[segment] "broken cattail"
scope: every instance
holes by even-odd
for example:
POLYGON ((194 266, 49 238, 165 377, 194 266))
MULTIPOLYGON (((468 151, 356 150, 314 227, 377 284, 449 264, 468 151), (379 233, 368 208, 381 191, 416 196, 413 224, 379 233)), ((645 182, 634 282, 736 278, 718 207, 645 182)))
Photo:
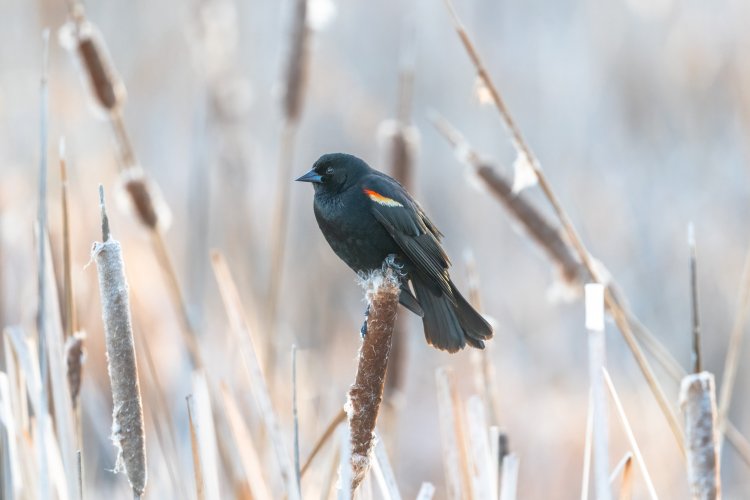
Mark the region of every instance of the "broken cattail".
POLYGON ((397 120, 384 120, 378 128, 378 136, 383 157, 382 164, 386 166, 393 177, 403 185, 409 189, 412 183, 412 178, 420 141, 418 128, 397 120))
POLYGON ((125 86, 115 70, 102 36, 97 27, 86 19, 81 11, 60 30, 60 40, 62 45, 75 53, 86 76, 87 81, 96 104, 106 111, 111 112, 117 110, 124 104, 126 96, 125 86))
POLYGON ((116 471, 124 469, 135 495, 139 496, 143 494, 146 483, 146 456, 142 406, 133 336, 127 284, 121 247, 119 242, 111 238, 108 219, 105 211, 103 187, 99 186, 102 221, 102 242, 95 242, 92 249, 92 258, 97 266, 107 351, 108 366, 113 398, 113 415, 112 440, 118 451, 116 471))
POLYGON ((371 273, 364 281, 369 312, 366 319, 367 331, 360 348, 358 366, 354 384, 350 387, 346 409, 348 413, 352 448, 351 463, 353 474, 351 482, 353 492, 364 478, 369 467, 370 453, 373 447, 374 430, 383 394, 386 371, 400 294, 400 277, 398 269, 387 259, 381 270, 371 273))

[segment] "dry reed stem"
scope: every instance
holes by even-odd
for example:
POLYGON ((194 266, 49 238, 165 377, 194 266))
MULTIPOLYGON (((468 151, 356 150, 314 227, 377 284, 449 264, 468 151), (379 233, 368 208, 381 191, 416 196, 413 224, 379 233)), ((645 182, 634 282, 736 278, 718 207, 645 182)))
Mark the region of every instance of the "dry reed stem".
POLYGON ((589 394, 584 447, 584 454, 582 470, 581 497, 580 495, 580 500, 588 500, 589 496, 591 463, 592 453, 593 427, 593 398, 590 390, 589 394))
POLYGON ((95 242, 92 249, 92 258, 97 266, 108 362, 108 370, 111 383, 113 402, 113 415, 112 440, 118 451, 116 471, 124 469, 135 494, 142 495, 145 489, 147 472, 146 465, 145 435, 143 425, 143 414, 128 294, 128 286, 125 276, 121 247, 119 242, 111 238, 104 202, 103 187, 99 187, 103 242, 95 242))
POLYGON ((502 466, 502 479, 500 489, 500 500, 515 500, 517 496, 518 475, 519 467, 519 457, 514 453, 510 453, 504 458, 502 466))
POLYGON ((659 498, 655 490, 644 459, 642 455, 619 397, 607 370, 604 367, 602 370, 604 378, 613 401, 617 410, 618 415, 631 447, 633 453, 637 461, 640 470, 646 484, 649 495, 652 500, 656 500, 659 498))
POLYGON ((264 476, 264 468, 250 431, 237 402, 227 387, 222 384, 220 388, 225 411, 231 432, 233 436, 252 497, 263 500, 273 498, 264 476))
POLYGON ((248 322, 243 309, 239 294, 223 255, 214 249, 211 254, 212 265, 232 331, 235 335, 240 346, 243 362, 254 397, 272 444, 282 482, 287 488, 286 493, 290 500, 298 500, 294 469, 286 448, 285 441, 272 405, 270 396, 257 357, 248 322))
MULTIPOLYGON (((267 296, 268 306, 268 324, 271 331, 275 331, 278 309, 278 303, 284 276, 284 262, 286 251, 290 200, 289 199, 291 174, 292 168, 294 140, 297 126, 295 122, 285 122, 281 134, 276 199, 274 206, 271 241, 271 261, 267 296)), ((273 385, 274 375, 273 368, 276 364, 277 353, 276 352, 275 335, 268 335, 263 362, 264 372, 269 379, 269 383, 273 385)))
POLYGON ((720 474, 720 461, 716 419, 717 411, 716 407, 714 377, 712 373, 704 372, 688 375, 683 379, 680 392, 680 405, 684 413, 686 446, 688 451, 687 460, 688 479, 692 496, 696 499, 715 499, 721 497, 720 474))
POLYGON ((464 442, 463 421, 460 403, 456 393, 451 370, 447 368, 439 368, 436 372, 438 411, 440 426, 443 460, 448 500, 464 499, 470 490, 469 467, 464 442))
POLYGON ((693 373, 700 373, 702 370, 702 364, 700 338, 700 323, 697 276, 697 258, 696 245, 693 225, 690 223, 688 230, 689 262, 690 273, 691 306, 692 332, 692 361, 693 373))
POLYGON ((611 491, 609 487, 609 446, 607 405, 606 392, 602 375, 602 371, 606 366, 606 346, 605 342, 603 286, 599 284, 585 284, 586 325, 588 342, 589 370, 593 409, 593 432, 592 436, 594 472, 594 481, 597 500, 605 500, 611 498, 611 491))
POLYGON ((346 411, 342 408, 334 417, 314 445, 312 450, 302 466, 300 472, 300 476, 303 477, 305 473, 309 468, 313 461, 325 444, 334 434, 339 425, 345 421, 347 417, 346 411))
POLYGON ((722 385, 719 399, 718 418, 720 446, 725 434, 727 439, 731 439, 727 431, 728 415, 735 381, 740 358, 747 319, 750 312, 750 250, 748 250, 745 259, 742 276, 739 305, 733 323, 722 375, 722 385))
POLYGON ((44 421, 45 416, 49 414, 48 403, 49 390, 48 383, 47 348, 46 295, 45 291, 46 281, 46 247, 45 240, 47 221, 47 155, 48 133, 48 101, 49 97, 48 80, 49 56, 49 29, 45 29, 42 34, 43 43, 41 77, 40 83, 39 132, 40 143, 39 148, 38 207, 37 220, 37 242, 38 246, 37 265, 37 290, 38 304, 36 318, 41 393, 40 398, 40 416, 38 430, 39 445, 41 450, 39 454, 39 474, 44 478, 40 482, 40 496, 45 498, 49 494, 48 475, 49 467, 46 451, 48 437, 44 421))
POLYGON ((64 470, 66 484, 69 496, 73 498, 78 496, 77 482, 72 479, 75 475, 75 453, 77 446, 76 418, 73 409, 67 375, 66 356, 64 344, 64 333, 60 313, 61 309, 57 292, 58 288, 53 267, 51 248, 47 234, 45 232, 46 260, 45 312, 47 330, 46 343, 49 375, 52 399, 54 406, 54 419, 57 441, 64 470))
POLYGON ((197 434, 193 418, 192 399, 192 395, 188 395, 186 398, 186 402, 188 414, 191 445, 194 472, 196 487, 196 495, 199 500, 205 500, 205 488, 204 484, 201 457, 197 434))
POLYGON ((466 405, 466 418, 471 465, 471 486, 473 493, 472 498, 493 498, 493 491, 497 489, 493 484, 492 468, 497 465, 490 453, 488 429, 485 413, 485 406, 480 396, 471 396, 466 405))
POLYGON ((68 184, 64 137, 60 137, 59 150, 60 175, 61 185, 61 203, 62 225, 63 253, 63 292, 64 330, 66 338, 70 337, 78 330, 71 269, 72 269, 72 256, 70 248, 69 208, 68 197, 68 184))
POLYGON ((299 495, 301 496, 301 482, 300 459, 299 430, 298 404, 297 397, 297 349, 296 345, 292 345, 291 353, 292 361, 292 407, 293 431, 294 470, 297 490, 299 495))
POLYGON ((401 500, 401 497, 395 475, 391 466, 386 447, 380 436, 376 432, 375 440, 376 440, 374 449, 375 459, 373 463, 373 472, 380 489, 382 497, 386 500, 401 500))
POLYGON ((354 384, 350 387, 346 407, 351 431, 352 449, 351 464, 353 471, 351 487, 354 492, 368 471, 373 442, 376 422, 382 400, 388 360, 398 308, 400 289, 400 277, 397 270, 392 267, 390 262, 385 262, 382 270, 373 272, 364 283, 369 310, 367 318, 367 332, 362 341, 354 384))
POLYGON ((351 500, 353 497, 353 492, 351 486, 353 479, 353 471, 351 466, 352 452, 351 434, 349 426, 341 426, 339 433, 339 451, 338 456, 339 460, 338 471, 338 482, 337 487, 338 491, 337 500, 351 500))
POLYGON ((219 477, 219 462, 218 439, 211 400, 211 393, 208 386, 207 376, 203 371, 194 370, 191 374, 192 398, 194 402, 194 423, 200 452, 204 489, 206 497, 211 500, 220 500, 221 496, 219 477))
MULTIPOLYGON (((478 54, 466 31, 459 20, 450 0, 446 0, 446 4, 451 14, 455 28, 467 52, 481 79, 487 88, 498 111, 512 138, 517 150, 533 169, 540 187, 559 220, 570 243, 576 251, 578 257, 594 282, 606 284, 601 279, 591 256, 585 247, 572 222, 551 187, 535 155, 526 142, 478 54)), ((643 354, 627 320, 625 311, 614 297, 608 285, 605 294, 605 303, 632 353, 673 433, 679 449, 685 455, 682 431, 676 416, 663 390, 659 384, 648 361, 643 354)))
POLYGON ((417 495, 416 500, 432 500, 435 493, 435 488, 433 484, 428 482, 423 482, 421 485, 417 495))
MULTIPOLYGON (((488 417, 490 424, 499 424, 500 406, 497 396, 496 376, 490 355, 494 349, 494 342, 482 350, 472 350, 470 355, 474 372, 475 391, 482 396, 488 412, 488 417)), ((468 293, 469 301, 476 311, 481 313, 483 309, 481 299, 479 274, 472 250, 467 250, 464 254, 464 258, 468 284, 468 293)))

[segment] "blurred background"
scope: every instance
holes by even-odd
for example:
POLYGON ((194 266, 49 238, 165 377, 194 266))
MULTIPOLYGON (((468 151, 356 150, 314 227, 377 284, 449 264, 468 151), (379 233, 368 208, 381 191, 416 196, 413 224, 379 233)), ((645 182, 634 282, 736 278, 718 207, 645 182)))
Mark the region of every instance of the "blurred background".
MULTIPOLYGON (((497 422, 520 460, 519 498, 575 498, 580 494, 588 395, 587 343, 582 300, 559 300, 560 278, 547 258, 462 164, 429 120, 434 111, 450 120, 480 154, 510 176, 516 154, 494 106, 483 101, 474 71, 442 2, 308 0, 309 66, 302 107, 290 141, 282 145, 286 121, 282 106, 293 13, 291 2, 218 0, 102 2, 88 0, 85 14, 99 29, 128 94, 121 111, 140 164, 160 188, 172 220, 164 235, 211 380, 231 385, 254 433, 264 442, 253 400, 247 388, 210 264, 209 250, 220 249, 226 256, 249 316, 255 318, 254 340, 264 354, 276 409, 291 444, 291 345, 298 345, 300 445, 303 458, 343 403, 354 376, 364 301, 354 275, 330 250, 313 219, 311 186, 292 183, 324 152, 355 153, 377 168, 390 169, 384 140, 399 111, 400 78, 406 66, 414 78, 407 118, 419 137, 409 188, 442 232, 458 288, 468 290, 466 252, 472 252, 479 276, 483 311, 496 321, 496 335, 486 350, 493 370, 497 422), (274 323, 267 317, 282 152, 289 155, 288 218, 274 323)), ((720 381, 730 332, 738 307, 744 258, 750 242, 748 144, 750 121, 750 4, 742 1, 606 0, 460 1, 455 6, 514 116, 591 253, 616 279, 634 312, 687 370, 690 359, 690 305, 687 227, 692 220, 696 231, 704 364, 720 381)), ((85 491, 89 498, 129 498, 124 478, 111 474, 116 453, 109 440, 111 407, 95 266, 87 266, 92 241, 100 239, 97 185, 105 185, 113 234, 123 245, 136 330, 146 337, 173 421, 177 454, 162 450, 146 415, 151 498, 180 498, 194 493, 185 396, 193 390, 178 317, 147 233, 129 211, 118 179, 117 150, 107 118, 92 99, 81 64, 58 40, 69 11, 63 0, 2 0, 0 12, 0 325, 20 325, 33 336, 37 301, 34 223, 38 205, 39 120, 42 30, 49 26, 49 230, 56 275, 62 268, 58 140, 63 135, 67 144, 73 279, 80 326, 87 334, 81 403, 85 491), (165 471, 169 459, 181 470, 186 491, 176 492, 165 471)), ((397 388, 389 393, 385 440, 403 496, 413 498, 424 480, 436 484, 436 498, 445 498, 434 369, 452 366, 462 399, 476 392, 470 351, 449 355, 426 345, 418 318, 403 310, 397 388)), ((608 363, 658 492, 664 498, 686 498, 685 466, 667 424, 614 324, 607 324, 608 363)), ((750 489, 748 466, 730 446, 724 446, 722 470, 725 498, 746 498, 750 489)), ((750 433, 748 364, 740 364, 730 417, 742 433, 750 433)), ((629 449, 615 413, 610 415, 612 465, 629 449)), ((677 409, 678 385, 658 368, 656 374, 677 409)), ((328 475, 329 459, 319 458, 302 484, 328 475)), ((145 412, 156 393, 140 365, 145 412)), ((240 497, 228 479, 221 483, 222 498, 240 497)), ((524 193, 548 213, 537 186, 524 193)), ((645 497, 643 482, 636 475, 634 497, 645 497)))

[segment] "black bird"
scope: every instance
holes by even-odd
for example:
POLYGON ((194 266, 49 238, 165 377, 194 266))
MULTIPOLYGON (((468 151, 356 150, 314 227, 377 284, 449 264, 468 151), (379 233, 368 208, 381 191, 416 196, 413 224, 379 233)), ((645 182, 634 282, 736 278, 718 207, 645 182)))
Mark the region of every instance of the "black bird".
POLYGON ((295 180, 314 183, 314 212, 321 231, 335 253, 357 273, 380 269, 386 257, 393 254, 405 273, 399 303, 423 318, 424 331, 427 342, 439 349, 455 353, 467 344, 477 348, 484 348, 484 341, 492 337, 492 328, 485 320, 463 297, 452 282, 448 273, 450 261, 439 242, 442 235, 402 185, 392 178, 372 168, 362 160, 352 155, 340 153, 325 154, 317 160, 311 170, 295 180), (411 292, 407 280, 411 282, 416 298, 411 292))

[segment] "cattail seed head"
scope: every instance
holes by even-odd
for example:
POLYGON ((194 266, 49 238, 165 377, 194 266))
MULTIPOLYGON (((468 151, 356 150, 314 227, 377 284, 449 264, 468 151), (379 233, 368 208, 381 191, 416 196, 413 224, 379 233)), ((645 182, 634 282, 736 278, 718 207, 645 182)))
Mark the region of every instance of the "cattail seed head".
POLYGON ((149 178, 145 174, 141 167, 131 167, 123 171, 120 175, 121 187, 124 192, 128 207, 137 217, 140 222, 150 229, 166 229, 171 223, 171 214, 161 194, 159 187, 149 178))
POLYGON ((294 0, 289 40, 283 78, 283 91, 282 106, 285 120, 290 123, 297 122, 301 113, 305 89, 307 82, 309 53, 309 36, 310 32, 307 22, 308 5, 306 0, 294 0))
POLYGON ((67 376, 73 407, 76 408, 78 404, 78 397, 80 393, 82 375, 82 371, 85 354, 84 347, 85 333, 80 331, 75 333, 66 340, 65 347, 65 353, 67 365, 67 376))
POLYGON ((83 18, 79 18, 64 25, 60 32, 60 40, 62 45, 75 53, 80 64, 81 69, 85 72, 87 81, 95 101, 98 106, 109 112, 115 111, 124 104, 126 97, 126 90, 124 84, 115 70, 102 36, 96 26, 83 18))
POLYGON ((378 137, 384 157, 382 163, 388 166, 391 174, 395 179, 408 188, 412 182, 414 167, 419 150, 420 136, 417 127, 405 124, 398 120, 384 120, 378 128, 378 137))
POLYGON ((127 282, 125 276, 124 264, 120 243, 109 236, 109 230, 103 203, 102 194, 103 242, 94 242, 91 255, 96 264, 98 275, 107 353, 108 367, 113 400, 113 413, 112 440, 118 451, 115 471, 124 470, 135 494, 141 495, 145 488, 147 475, 144 425, 143 413, 133 334, 127 282))

